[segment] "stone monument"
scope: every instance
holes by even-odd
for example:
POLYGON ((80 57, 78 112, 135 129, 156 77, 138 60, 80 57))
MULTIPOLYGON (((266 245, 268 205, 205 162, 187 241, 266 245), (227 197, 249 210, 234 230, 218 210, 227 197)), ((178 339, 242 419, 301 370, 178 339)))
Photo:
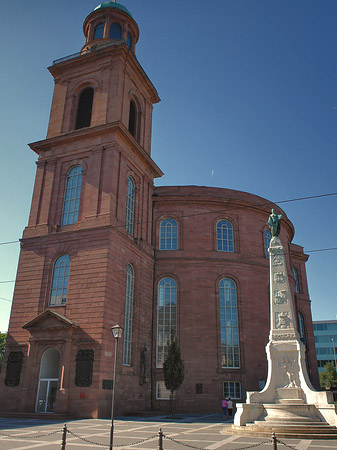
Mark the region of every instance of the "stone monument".
POLYGON ((308 377, 305 360, 305 346, 301 341, 297 330, 292 299, 289 284, 283 249, 279 236, 282 215, 276 215, 273 209, 268 221, 272 236, 269 249, 270 259, 270 327, 269 341, 266 347, 268 366, 268 375, 266 384, 262 392, 247 392, 246 404, 237 404, 237 410, 234 420, 234 429, 246 428, 251 430, 263 428, 273 430, 278 427, 289 423, 293 426, 301 424, 314 424, 318 422, 322 422, 334 427, 337 425, 337 406, 333 404, 333 397, 331 392, 319 392, 314 389, 308 377))

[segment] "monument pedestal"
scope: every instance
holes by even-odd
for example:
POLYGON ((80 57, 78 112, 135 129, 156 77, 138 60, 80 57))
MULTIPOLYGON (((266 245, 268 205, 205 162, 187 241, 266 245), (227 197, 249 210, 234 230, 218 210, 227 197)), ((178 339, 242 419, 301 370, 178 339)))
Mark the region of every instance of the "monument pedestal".
POLYGON ((305 358, 305 348, 299 337, 295 324, 295 319, 284 256, 283 248, 279 237, 273 237, 270 244, 270 276, 271 326, 269 340, 266 349, 268 364, 268 376, 265 388, 260 392, 247 392, 247 399, 245 404, 237 404, 237 411, 234 418, 234 431, 243 428, 252 431, 258 431, 265 430, 269 432, 293 428, 299 430, 305 423, 307 435, 319 434, 318 430, 329 429, 329 433, 335 434, 337 439, 337 406, 333 404, 333 396, 331 392, 317 391, 312 386, 307 373, 305 358))

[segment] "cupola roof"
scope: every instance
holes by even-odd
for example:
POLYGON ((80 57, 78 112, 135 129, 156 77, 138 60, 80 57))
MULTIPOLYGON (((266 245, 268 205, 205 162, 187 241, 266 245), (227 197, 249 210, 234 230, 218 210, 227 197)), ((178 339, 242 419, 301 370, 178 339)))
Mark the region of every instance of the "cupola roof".
POLYGON ((131 17, 132 17, 132 15, 125 6, 119 3, 112 1, 108 1, 110 2, 106 2, 102 3, 95 8, 94 11, 104 8, 113 8, 118 9, 125 12, 126 13, 131 17))

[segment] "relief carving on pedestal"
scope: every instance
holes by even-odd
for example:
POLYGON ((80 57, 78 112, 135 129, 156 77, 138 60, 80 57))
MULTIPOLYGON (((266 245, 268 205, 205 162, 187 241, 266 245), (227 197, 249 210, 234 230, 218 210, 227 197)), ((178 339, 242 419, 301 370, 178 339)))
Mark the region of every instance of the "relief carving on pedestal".
POLYGON ((274 301, 275 305, 288 304, 287 293, 287 291, 285 290, 277 290, 279 291, 274 291, 274 295, 275 299, 274 301))
POLYGON ((296 388, 298 387, 296 382, 294 373, 295 371, 295 367, 294 367, 296 363, 294 359, 288 359, 282 358, 278 363, 278 365, 280 369, 281 382, 281 386, 279 387, 286 388, 296 388))
POLYGON ((285 281, 286 281, 284 272, 278 272, 274 273, 274 282, 277 283, 285 283, 285 281))
POLYGON ((291 323, 290 314, 289 312, 277 312, 276 314, 275 312, 276 320, 276 329, 286 329, 291 327, 291 323))
POLYGON ((272 265, 275 266, 279 266, 283 264, 283 260, 282 256, 278 254, 274 254, 272 257, 272 265))

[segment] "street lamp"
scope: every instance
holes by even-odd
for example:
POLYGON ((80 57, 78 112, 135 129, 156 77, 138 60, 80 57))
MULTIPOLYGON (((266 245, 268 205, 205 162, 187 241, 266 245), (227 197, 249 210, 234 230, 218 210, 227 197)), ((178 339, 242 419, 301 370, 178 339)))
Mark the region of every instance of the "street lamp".
POLYGON ((336 352, 334 338, 331 338, 331 340, 333 344, 334 355, 335 365, 335 371, 337 371, 336 356, 336 352))
POLYGON ((112 401, 111 414, 111 420, 110 441, 109 450, 113 450, 113 442, 114 420, 114 405, 116 386, 116 372, 117 364, 118 346, 118 342, 120 337, 121 339, 123 332, 123 328, 119 325, 117 324, 113 326, 112 325, 111 330, 114 339, 116 339, 115 352, 115 360, 114 364, 113 383, 112 401))

